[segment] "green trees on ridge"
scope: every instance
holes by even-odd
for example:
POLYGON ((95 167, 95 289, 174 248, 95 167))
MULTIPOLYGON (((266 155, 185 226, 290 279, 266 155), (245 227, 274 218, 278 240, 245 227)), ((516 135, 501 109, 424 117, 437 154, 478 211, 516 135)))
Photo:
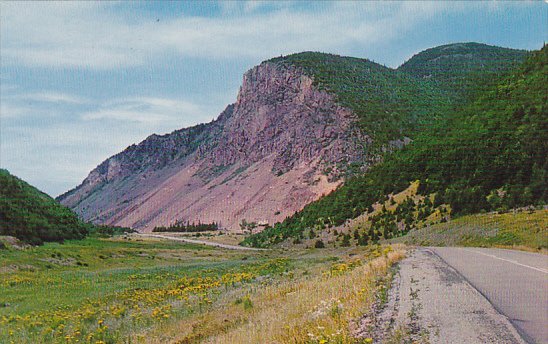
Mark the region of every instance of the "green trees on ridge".
POLYGON ((337 226, 361 214, 372 204, 389 194, 402 191, 414 180, 421 180, 421 194, 437 193, 438 202, 450 204, 454 215, 468 214, 486 210, 504 209, 533 204, 545 204, 548 197, 548 160, 545 154, 548 150, 548 50, 545 45, 542 50, 533 54, 522 66, 458 110, 449 111, 438 121, 415 137, 414 141, 403 149, 387 155, 383 162, 371 168, 368 173, 347 180, 343 186, 271 228, 245 239, 244 244, 255 246, 267 246, 301 234, 305 229, 314 227, 318 218, 331 218, 337 226))
POLYGON ((45 241, 62 241, 68 239, 81 239, 89 233, 93 226, 80 221, 76 215, 69 209, 63 206, 50 197, 18 178, 12 175, 6 170, 0 168, 0 235, 7 235, 14 236, 28 243, 35 244, 40 244, 45 241))

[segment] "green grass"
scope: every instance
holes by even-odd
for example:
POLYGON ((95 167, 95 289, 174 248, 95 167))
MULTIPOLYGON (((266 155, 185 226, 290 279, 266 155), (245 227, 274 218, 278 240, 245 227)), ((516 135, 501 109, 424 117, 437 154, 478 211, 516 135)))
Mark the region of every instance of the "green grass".
MULTIPOLYGON (((256 276, 269 273, 288 266, 287 262, 258 254, 250 256, 239 252, 215 250, 204 246, 163 241, 145 241, 89 238, 81 241, 69 241, 64 244, 51 243, 23 250, 8 249, 0 250, 0 276, 0 342, 15 341, 19 343, 54 342, 66 341, 66 336, 83 341, 87 336, 108 342, 117 342, 126 335, 157 320, 154 311, 161 312, 167 321, 171 314, 166 311, 172 308, 175 298, 166 296, 166 291, 181 290, 179 284, 184 280, 207 291, 217 288, 219 279, 223 277, 230 279, 239 273, 246 272, 256 276), (102 330, 99 322, 110 327, 112 331, 102 330)), ((173 314, 175 318, 192 311, 208 300, 210 296, 189 291, 177 296, 189 297, 189 304, 173 314)))
POLYGON ((442 223, 419 229, 411 232, 406 236, 389 240, 393 242, 427 246, 462 246, 485 247, 510 247, 534 250, 548 250, 548 210, 538 210, 533 212, 525 211, 516 213, 494 214, 493 213, 464 216, 446 223, 442 223))
POLYGON ((88 238, 78 241, 67 241, 63 244, 47 243, 42 246, 19 249, 12 248, 0 249, 0 343, 107 343, 160 341, 160 337, 176 338, 179 330, 178 323, 195 319, 208 312, 215 312, 216 307, 233 305, 238 298, 242 299, 244 311, 251 312, 257 305, 249 297, 264 289, 275 288, 277 284, 292 281, 297 277, 310 278, 331 267, 359 254, 369 254, 366 248, 333 249, 300 251, 245 251, 223 250, 205 246, 147 238, 130 237, 104 238, 88 238))

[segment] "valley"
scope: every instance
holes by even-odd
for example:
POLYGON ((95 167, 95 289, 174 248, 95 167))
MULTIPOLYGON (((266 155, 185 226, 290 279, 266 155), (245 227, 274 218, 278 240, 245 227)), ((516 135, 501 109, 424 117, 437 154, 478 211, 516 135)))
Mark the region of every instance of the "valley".
MULTIPOLYGON (((224 228, 235 231, 242 220, 265 223, 271 226, 285 221, 312 204, 328 200, 343 184, 347 188, 390 154, 410 145, 420 152, 426 136, 429 145, 439 130, 456 127, 454 122, 468 110, 460 110, 462 104, 473 103, 480 88, 489 90, 529 56, 526 51, 498 47, 475 43, 461 43, 441 46, 420 52, 395 70, 366 59, 312 52, 299 53, 264 61, 245 73, 235 102, 229 105, 214 121, 159 136, 155 134, 109 158, 94 169, 80 185, 56 198, 59 202, 72 209, 84 219, 96 223, 129 227, 149 233, 157 226, 167 226, 177 221, 204 222, 217 222, 224 228), (424 72, 431 72, 436 77, 424 78, 424 72)), ((364 211, 362 204, 348 204, 347 209, 332 208, 337 214, 318 215, 325 218, 332 217, 337 224, 364 211)), ((372 190, 367 193, 380 192, 384 195, 398 190, 372 190)), ((409 176, 413 171, 408 171, 406 183, 419 179, 409 176)), ((461 142, 452 142, 453 148, 464 147, 461 142)), ((542 61, 545 53, 539 53, 536 59, 542 61)), ((473 136, 477 128, 466 128, 473 136)), ((395 184, 385 178, 385 185, 395 184)), ((535 68, 529 74, 540 72, 535 68)))
POLYGON ((421 51, 393 69, 366 59, 314 52, 301 52, 266 60, 245 72, 236 100, 211 122, 180 129, 164 135, 154 134, 101 162, 80 184, 54 199, 6 170, 0 169, 0 343, 342 343, 514 343, 546 341, 545 332, 538 330, 547 320, 542 313, 548 243, 548 96, 548 46, 533 52, 468 42, 448 44, 421 51), (533 300, 542 305, 521 313, 520 305, 533 300), (539 275, 520 269, 532 266, 539 275), (521 287, 499 288, 502 284, 521 287))

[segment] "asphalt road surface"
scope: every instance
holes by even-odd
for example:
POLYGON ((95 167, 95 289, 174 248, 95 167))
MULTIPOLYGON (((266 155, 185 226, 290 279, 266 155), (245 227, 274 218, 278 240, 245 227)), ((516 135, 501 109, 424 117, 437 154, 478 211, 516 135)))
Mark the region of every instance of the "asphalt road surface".
POLYGON ((433 247, 425 249, 419 249, 433 252, 461 275, 492 304, 494 308, 509 319, 525 341, 529 343, 548 343, 548 256, 540 254, 518 251, 498 249, 475 248, 433 247))
MULTIPOLYGON (((364 338, 373 338, 375 344, 386 343, 470 344, 526 344, 524 340, 506 316, 502 315, 491 303, 458 272, 446 263, 430 248, 419 248, 410 252, 407 258, 401 261, 395 272, 387 298, 387 302, 376 309, 374 316, 366 316, 360 321, 358 335, 364 338)), ((470 252, 456 252, 458 256, 468 256, 470 252)), ((440 254, 446 253, 444 248, 439 250, 440 254)))

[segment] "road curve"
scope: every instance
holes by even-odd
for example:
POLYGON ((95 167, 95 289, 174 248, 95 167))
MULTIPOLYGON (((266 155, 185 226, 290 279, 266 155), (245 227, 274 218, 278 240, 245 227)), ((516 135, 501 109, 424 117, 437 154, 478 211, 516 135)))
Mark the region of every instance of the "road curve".
POLYGON ((493 306, 502 314, 506 316, 526 341, 530 343, 548 343, 548 256, 534 253, 501 249, 442 247, 431 247, 426 250, 430 250, 459 273, 475 288, 488 299, 493 306))
POLYGON ((262 251, 266 249, 263 249, 232 245, 225 244, 212 242, 208 241, 198 240, 164 235, 154 234, 148 234, 140 233, 135 235, 139 236, 157 238, 163 239, 183 242, 196 244, 209 246, 221 248, 234 250, 257 251, 262 251))

